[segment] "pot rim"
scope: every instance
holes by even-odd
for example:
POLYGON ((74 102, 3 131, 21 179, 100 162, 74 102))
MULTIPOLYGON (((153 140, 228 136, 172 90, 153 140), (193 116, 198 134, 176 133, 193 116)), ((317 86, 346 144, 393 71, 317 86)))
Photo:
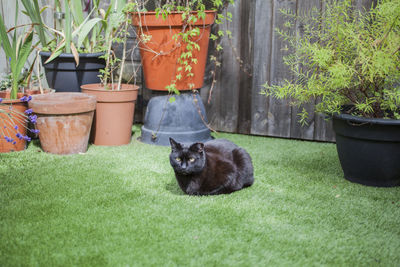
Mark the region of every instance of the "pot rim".
POLYGON ((364 124, 368 124, 387 125, 396 125, 400 126, 400 120, 391 119, 377 118, 370 118, 354 116, 349 114, 341 113, 339 114, 333 114, 333 118, 341 120, 345 120, 356 123, 364 124))
MULTIPOLYGON (((167 16, 171 16, 171 19, 165 19, 165 20, 161 17, 156 17, 157 12, 153 11, 148 11, 146 12, 130 12, 133 18, 132 23, 135 26, 139 26, 143 24, 142 26, 147 27, 167 27, 174 26, 174 27, 183 25, 181 18, 177 19, 176 17, 184 13, 176 11, 172 12, 167 16), (146 16, 148 19, 150 20, 146 20, 146 16)), ((206 17, 204 19, 200 19, 194 23, 190 23, 190 25, 201 26, 209 26, 213 24, 216 18, 217 11, 213 10, 205 10, 206 17), (213 16, 213 18, 209 17, 213 16)), ((197 11, 193 11, 192 14, 198 13, 197 11)))
MULTIPOLYGON (((79 57, 82 58, 93 58, 93 57, 97 58, 105 54, 105 52, 96 52, 94 53, 79 53, 79 57)), ((74 58, 74 55, 71 53, 62 53, 56 57, 67 58, 74 58)), ((40 54, 42 56, 47 56, 49 57, 52 53, 53 52, 44 51, 40 51, 39 55, 40 54)))
POLYGON ((32 108, 34 113, 41 114, 75 114, 89 112, 94 111, 96 107, 96 97, 92 95, 76 92, 58 92, 60 93, 44 94, 36 95, 32 96, 32 100, 28 104, 30 108, 32 108))
MULTIPOLYGON (((105 89, 104 88, 102 85, 102 83, 94 83, 90 84, 87 84, 81 85, 81 89, 91 91, 111 92, 120 92, 133 91, 137 91, 139 90, 139 86, 138 85, 122 83, 121 86, 126 85, 124 86, 133 87, 131 88, 127 88, 119 90, 105 89), (99 87, 96 87, 96 85, 99 85, 99 87)), ((113 85, 116 86, 116 84, 113 85)), ((109 85, 111 85, 110 83, 109 85)))

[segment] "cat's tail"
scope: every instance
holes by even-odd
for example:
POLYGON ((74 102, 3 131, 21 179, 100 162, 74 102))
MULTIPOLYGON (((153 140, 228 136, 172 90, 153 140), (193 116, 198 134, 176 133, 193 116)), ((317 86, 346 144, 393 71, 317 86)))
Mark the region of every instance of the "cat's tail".
POLYGON ((252 185, 254 181, 253 166, 251 158, 247 151, 242 148, 237 148, 232 151, 232 153, 234 162, 236 163, 239 174, 238 180, 238 184, 240 184, 244 187, 247 187, 252 185))

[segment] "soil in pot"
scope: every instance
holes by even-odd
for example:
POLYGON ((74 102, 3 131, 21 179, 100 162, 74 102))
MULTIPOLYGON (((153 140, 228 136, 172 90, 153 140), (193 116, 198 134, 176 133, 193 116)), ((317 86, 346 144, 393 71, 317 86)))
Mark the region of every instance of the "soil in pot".
MULTIPOLYGON (((116 146, 129 144, 131 142, 133 121, 134 115, 135 105, 138 93, 139 87, 135 85, 127 84, 121 84, 121 90, 104 89, 104 85, 97 83, 99 84, 88 84, 81 86, 82 92, 96 97, 97 101, 97 106, 94 121, 92 128, 91 141, 94 145, 111 146, 116 146)), ((114 84, 114 89, 118 85, 114 84)))
POLYGON ((83 153, 87 151, 88 141, 94 113, 96 106, 96 98, 87 94, 77 93, 56 93, 52 94, 35 95, 29 103, 29 106, 37 116, 37 127, 39 131, 39 137, 42 149, 46 152, 57 154, 68 154, 83 153))

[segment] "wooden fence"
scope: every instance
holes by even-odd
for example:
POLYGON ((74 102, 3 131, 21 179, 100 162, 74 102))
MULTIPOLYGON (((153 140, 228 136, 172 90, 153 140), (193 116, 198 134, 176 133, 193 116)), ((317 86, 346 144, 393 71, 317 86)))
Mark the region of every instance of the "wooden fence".
MULTIPOLYGON (((232 44, 236 51, 232 50, 228 42, 224 42, 224 51, 221 59, 222 67, 218 73, 218 83, 213 91, 211 104, 205 104, 212 127, 220 131, 269 136, 324 141, 335 141, 330 120, 326 121, 324 115, 310 113, 309 126, 302 127, 298 122, 298 109, 289 105, 289 101, 281 101, 260 95, 263 83, 276 84, 292 77, 284 63, 282 58, 285 54, 284 45, 273 29, 286 22, 279 9, 288 9, 297 13, 303 13, 313 7, 323 10, 325 0, 242 0, 236 2, 236 6, 230 9, 235 19, 229 27, 233 34, 232 44), (238 55, 243 62, 241 67, 236 59, 238 55), (251 73, 250 77, 247 73, 251 73)), ((357 9, 370 8, 372 0, 354 0, 353 7, 357 9)), ((210 86, 203 89, 202 95, 205 100, 210 86)), ((313 107, 312 103, 307 106, 307 110, 311 111, 313 107)), ((302 25, 297 25, 299 32, 302 25)))
MULTIPOLYGON (((327 0, 236 0, 235 6, 228 8, 234 17, 233 21, 227 25, 219 26, 230 29, 234 38, 230 41, 223 39, 223 51, 219 56, 219 61, 223 64, 216 73, 217 85, 211 86, 212 77, 210 73, 213 69, 212 64, 207 64, 205 85, 200 91, 211 127, 218 131, 246 134, 323 141, 335 141, 330 121, 326 121, 324 115, 312 113, 314 103, 310 103, 306 108, 311 111, 307 126, 301 126, 298 122, 298 109, 291 106, 287 100, 282 101, 260 95, 263 83, 278 84, 285 80, 291 78, 288 68, 283 63, 282 57, 287 53, 282 47, 286 46, 273 30, 286 22, 279 9, 289 9, 297 13, 302 13, 315 7, 322 11, 327 0), (208 100, 210 93, 211 97, 210 103, 208 100)), ((137 74, 135 80, 137 84, 141 85, 140 96, 138 100, 135 121, 139 122, 143 120, 147 102, 156 93, 144 88, 140 67, 140 57, 138 49, 133 49, 128 58, 127 78, 134 70, 137 74)), ((6 21, 13 22, 13 0, 1 0, 1 13, 9 15, 6 21)), ((369 8, 374 0, 353 0, 354 8, 358 9, 369 8)), ((4 71, 4 57, 1 53, 0 70, 4 71)), ((130 47, 135 47, 134 35, 128 42, 130 47)), ((210 45, 210 54, 216 50, 210 45)), ((297 25, 297 30, 301 31, 301 25, 297 25)), ((51 0, 42 0, 43 4, 51 0)))

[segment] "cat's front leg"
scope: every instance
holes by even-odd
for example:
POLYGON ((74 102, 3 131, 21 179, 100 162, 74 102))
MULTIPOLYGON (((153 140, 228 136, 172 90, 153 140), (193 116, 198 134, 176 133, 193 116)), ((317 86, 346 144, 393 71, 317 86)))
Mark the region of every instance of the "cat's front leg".
POLYGON ((184 190, 186 194, 193 195, 201 195, 200 188, 200 186, 198 182, 193 180, 189 182, 186 188, 186 190, 184 190))

